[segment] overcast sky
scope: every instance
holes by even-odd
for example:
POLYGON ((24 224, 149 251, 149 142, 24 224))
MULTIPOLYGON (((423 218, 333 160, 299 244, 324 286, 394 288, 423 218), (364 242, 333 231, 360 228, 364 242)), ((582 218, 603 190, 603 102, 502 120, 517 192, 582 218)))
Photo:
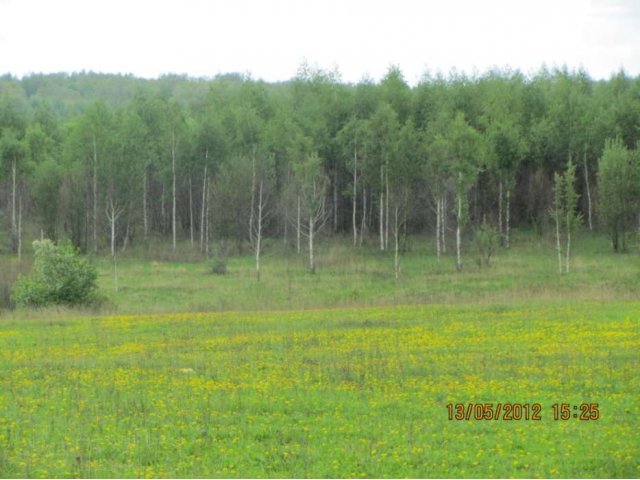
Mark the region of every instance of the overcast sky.
POLYGON ((607 78, 622 67, 631 75, 640 75, 640 0, 425 0, 419 1, 327 0, 0 0, 0 72, 21 76, 33 72, 69 72, 87 70, 155 77, 164 73, 185 73, 192 76, 213 76, 219 73, 242 72, 269 81, 287 80, 293 77, 302 61, 328 69, 338 68, 344 82, 356 82, 366 75, 378 81, 391 64, 398 65, 410 83, 415 84, 426 71, 448 73, 452 68, 469 73, 482 72, 494 66, 518 69, 525 73, 533 73, 543 65, 586 69, 594 79, 607 78))

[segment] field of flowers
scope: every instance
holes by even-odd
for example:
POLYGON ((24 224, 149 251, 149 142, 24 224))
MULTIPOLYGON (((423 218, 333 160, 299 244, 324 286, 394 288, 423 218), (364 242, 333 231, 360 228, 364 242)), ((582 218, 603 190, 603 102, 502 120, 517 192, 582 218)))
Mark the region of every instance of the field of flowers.
POLYGON ((104 317, 62 320, 0 320, 0 477, 577 477, 640 477, 640 303, 619 303, 534 307, 423 306, 243 313, 197 313, 104 317), (447 404, 541 404, 541 420, 474 420, 450 420, 447 404), (598 420, 554 420, 553 404, 599 404, 598 420))

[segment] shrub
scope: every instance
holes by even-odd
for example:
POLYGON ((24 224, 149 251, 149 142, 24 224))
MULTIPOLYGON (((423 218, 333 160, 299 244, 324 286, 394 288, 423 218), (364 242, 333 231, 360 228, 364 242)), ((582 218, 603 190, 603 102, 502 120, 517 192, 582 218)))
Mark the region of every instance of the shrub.
POLYGON ((87 262, 85 258, 80 257, 72 245, 68 244, 55 245, 51 240, 46 239, 41 241, 34 241, 33 246, 35 253, 35 258, 32 272, 29 277, 20 276, 14 286, 12 295, 18 305, 38 307, 53 304, 71 305, 86 304, 94 299, 97 275, 95 268, 87 262))
POLYGON ((211 257, 209 265, 211 273, 218 275, 224 275, 228 273, 228 267, 227 269, 228 259, 228 248, 226 242, 223 241, 219 246, 217 250, 217 254, 211 257))
POLYGON ((475 230, 474 240, 479 256, 479 264, 481 268, 483 264, 489 267, 491 266, 491 258, 495 252, 499 239, 499 235, 495 228, 490 225, 485 221, 475 230))

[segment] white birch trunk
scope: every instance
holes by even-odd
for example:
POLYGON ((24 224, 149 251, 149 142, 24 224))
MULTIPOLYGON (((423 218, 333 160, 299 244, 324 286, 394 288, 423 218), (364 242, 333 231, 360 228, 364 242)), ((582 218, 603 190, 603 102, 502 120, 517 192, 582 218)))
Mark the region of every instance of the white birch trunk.
POLYGON ((379 217, 379 226, 380 246, 380 250, 384 252, 384 245, 385 247, 384 240, 384 193, 383 189, 384 185, 384 169, 381 164, 380 171, 380 194, 379 217))
POLYGON ((353 191, 352 214, 353 238, 353 245, 356 246, 357 242, 357 206, 357 148, 354 148, 354 174, 353 191))
POLYGON ((253 232, 254 230, 254 219, 255 201, 256 179, 255 153, 255 147, 253 151, 252 162, 252 172, 251 195, 251 199, 249 221, 249 240, 253 248, 254 244, 253 232))
POLYGON ((191 180, 191 175, 189 175, 189 238, 191 242, 191 246, 193 246, 193 186, 191 180))
POLYGON ((297 201, 297 229, 296 233, 297 237, 297 253, 300 254, 301 248, 301 200, 299 195, 298 194, 297 201))
POLYGON ((561 274, 562 272, 562 252, 561 247, 560 228, 559 207, 556 201, 555 208, 556 234, 556 245, 558 257, 558 273, 561 274))
POLYGON ((385 247, 384 240, 384 194, 381 190, 380 196, 379 217, 379 228, 380 246, 380 250, 384 252, 384 245, 385 247))
POLYGON ((18 208, 17 231, 17 251, 18 259, 21 260, 22 238, 22 195, 19 195, 18 200, 18 208))
POLYGON ((165 200, 165 196, 164 194, 165 190, 164 183, 162 183, 161 188, 161 197, 160 195, 161 203, 161 229, 163 234, 164 234, 166 226, 166 215, 165 200))
POLYGON ((592 202, 591 197, 589 175, 587 161, 587 150, 585 145, 583 161, 584 168, 585 182, 586 190, 587 194, 588 212, 588 222, 589 230, 591 231, 593 230, 592 215, 592 202))
POLYGON ((283 233, 283 245, 286 249, 288 246, 288 229, 289 215, 287 202, 285 202, 284 208, 284 212, 283 233))
POLYGON ((385 167, 385 200, 386 204, 385 207, 386 213, 385 236, 385 250, 389 249, 389 225, 390 221, 389 204, 389 190, 388 171, 388 167, 385 167))
POLYGON ((172 156, 172 242, 173 250, 176 250, 177 241, 176 240, 177 233, 176 214, 176 151, 175 128, 172 132, 172 146, 171 150, 172 156))
POLYGON ((109 218, 110 222, 111 230, 111 238, 110 236, 111 242, 110 241, 111 248, 111 256, 115 258, 115 225, 116 217, 113 210, 113 205, 111 205, 111 210, 109 218))
MULTIPOLYGON (((16 221, 16 207, 17 185, 17 179, 16 181, 17 173, 16 160, 14 156, 12 163, 12 214, 11 218, 12 232, 12 242, 16 241, 17 224, 16 221)), ((15 243, 13 243, 12 248, 15 248, 15 243)))
POLYGON ((366 186, 363 186, 363 212, 361 221, 360 238, 359 245, 362 246, 363 242, 363 237, 366 231, 367 206, 366 186))
POLYGON ((462 271, 461 246, 461 228, 462 206, 462 198, 459 194, 458 197, 457 221, 456 230, 456 267, 458 271, 462 271))
POLYGON ((505 240, 506 248, 510 248, 510 197, 511 189, 507 189, 506 194, 506 221, 505 236, 505 240))
POLYGON ((370 231, 372 228, 373 219, 374 203, 374 196, 372 192, 369 196, 368 201, 368 215, 366 225, 367 231, 370 231))
POLYGON ((97 146, 95 134, 93 136, 93 249, 96 253, 98 249, 97 244, 97 221, 98 217, 97 198, 97 146))
POLYGON ((256 254, 256 275, 257 281, 260 281, 260 263, 261 241, 261 234, 263 207, 263 183, 261 180, 259 185, 258 206, 258 215, 256 229, 256 244, 255 248, 256 254))
POLYGON ((110 198, 109 203, 106 209, 106 214, 110 224, 111 235, 110 236, 112 262, 113 264, 114 285, 114 289, 117 293, 118 289, 117 266, 115 244, 116 222, 119 217, 123 213, 124 209, 115 204, 112 198, 110 198))
POLYGON ((503 204, 503 182, 501 178, 499 181, 499 187, 498 210, 498 230, 500 238, 501 244, 503 240, 503 210, 502 212, 503 204))
POLYGON ((191 174, 189 177, 189 212, 190 234, 190 242, 192 247, 194 244, 194 231, 193 212, 193 208, 192 187, 192 183, 191 174))
MULTIPOLYGON (((570 268, 570 260, 571 238, 571 218, 573 213, 567 209, 566 220, 566 241, 565 264, 565 273, 569 274, 570 268)), ((570 185, 566 188, 572 188, 570 185)))
POLYGON ((442 253, 445 254, 446 252, 446 229, 447 211, 446 192, 442 194, 441 210, 442 208, 441 219, 441 243, 442 253))
POLYGON ((148 222, 147 199, 147 169, 145 168, 143 175, 143 216, 144 234, 145 239, 148 234, 148 222))
POLYGON ((309 218, 309 267, 311 274, 315 273, 314 253, 313 250, 314 227, 314 220, 312 214, 309 218))
MULTIPOLYGON (((207 199, 206 195, 207 175, 207 165, 205 165, 204 170, 203 178, 202 195, 201 212, 200 233, 200 251, 202 252, 204 251, 205 233, 206 228, 205 223, 206 203, 207 199)), ((205 154, 205 159, 207 156, 208 150, 205 154)))
POLYGON ((337 168, 334 168, 333 194, 333 233, 337 232, 338 226, 338 184, 337 186, 338 181, 337 168))
POLYGON ((205 189, 206 193, 206 200, 207 198, 205 209, 205 222, 204 226, 205 230, 205 254, 207 257, 209 253, 210 235, 210 203, 209 199, 210 187, 210 182, 208 178, 207 180, 205 189))
POLYGON ((398 220, 399 208, 397 205, 394 210, 394 227, 393 231, 394 237, 394 271, 395 281, 397 281, 399 277, 399 231, 398 220))
POLYGON ((439 194, 436 199, 436 248, 437 258, 439 259, 441 255, 441 238, 440 240, 441 232, 441 211, 442 207, 441 203, 442 203, 441 197, 439 194))

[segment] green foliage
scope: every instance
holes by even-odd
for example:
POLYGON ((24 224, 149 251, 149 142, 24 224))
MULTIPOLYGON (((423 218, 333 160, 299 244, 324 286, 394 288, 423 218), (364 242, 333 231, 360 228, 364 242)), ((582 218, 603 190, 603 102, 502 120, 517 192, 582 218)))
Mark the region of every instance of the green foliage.
POLYGON ((229 251, 226 242, 222 242, 218 247, 216 254, 212 255, 209 262, 209 269, 212 274, 217 275, 224 275, 228 273, 228 261, 229 251))
POLYGON ((51 241, 47 239, 40 241, 33 241, 35 256, 33 270, 30 277, 19 277, 15 284, 13 291, 13 297, 17 305, 39 307, 53 304, 72 305, 86 304, 95 299, 97 274, 96 270, 86 259, 79 256, 77 251, 69 244, 56 245, 51 241))
POLYGON ((297 191, 300 197, 301 203, 301 209, 303 213, 303 218, 315 217, 320 211, 325 200, 325 194, 329 184, 329 179, 323 171, 322 164, 322 160, 316 152, 307 155, 302 162, 296 163, 293 167, 293 175, 296 183, 297 191))
POLYGON ((562 246, 564 246, 565 268, 565 272, 569 273, 569 264, 572 234, 575 230, 582 222, 583 215, 577 211, 579 196, 575 188, 576 178, 576 167, 570 158, 565 173, 554 173, 554 202, 550 212, 550 217, 554 220, 556 228, 556 241, 558 256, 558 263, 559 272, 562 273, 562 246))
POLYGON ((41 225, 46 237, 55 239, 57 236, 58 219, 60 200, 59 192, 64 174, 62 167, 56 162, 51 159, 46 159, 38 164, 34 170, 32 177, 32 200, 41 225))
POLYGON ((576 187, 576 165, 570 160, 567 166, 567 170, 564 174, 564 190, 565 204, 564 208, 565 230, 570 235, 578 227, 582 224, 583 216, 577 210, 580 196, 577 192, 576 187))
POLYGON ((210 264, 210 269, 212 274, 219 275, 224 275, 228 273, 228 261, 226 257, 217 255, 211 259, 210 264))
POLYGON ((449 145, 452 162, 452 173, 455 193, 457 198, 462 200, 462 207, 459 220, 461 225, 465 224, 468 218, 467 211, 467 195, 477 179, 479 168, 484 157, 485 146, 481 137, 477 131, 467 121, 462 113, 458 112, 449 127, 449 145))
POLYGON ((479 265, 491 266, 491 259, 494 254, 499 243, 499 235, 496 229, 485 221, 476 229, 474 236, 474 242, 479 255, 479 265))
MULTIPOLYGON (((18 80, 8 76, 0 77, 0 195, 14 253, 18 237, 28 240, 33 233, 43 231, 51 238, 67 236, 82 250, 103 248, 108 218, 103 211, 112 201, 124 210, 116 226, 115 243, 125 249, 152 236, 163 240, 175 229, 178 239, 203 233, 207 224, 210 241, 236 237, 239 246, 246 238, 251 211, 246 162, 254 156, 273 159, 274 185, 268 203, 274 208, 263 235, 288 237, 291 212, 296 209, 300 172, 296 166, 317 152, 324 179, 316 184, 316 190, 324 190, 326 213, 333 215, 335 234, 352 228, 345 207, 366 217, 357 221, 365 233, 392 215, 374 205, 390 190, 410 189, 412 200, 407 216, 407 229, 426 233, 435 223, 436 214, 448 220, 452 213, 427 206, 455 196, 457 201, 446 203, 464 228, 470 220, 477 226, 481 218, 477 211, 467 212, 469 192, 474 192, 474 204, 500 212, 484 212, 495 218, 503 209, 498 190, 506 194, 509 228, 539 221, 547 212, 553 172, 564 171, 568 157, 579 164, 577 191, 583 199, 595 192, 581 177, 594 178, 596 160, 608 138, 619 137, 628 150, 640 140, 640 78, 630 78, 623 71, 608 80, 595 82, 584 71, 542 70, 532 78, 510 70, 495 70, 471 77, 453 72, 447 77, 425 75, 417 86, 408 86, 399 67, 392 66, 378 83, 366 78, 355 85, 343 83, 337 71, 327 71, 304 64, 293 81, 269 84, 237 73, 204 80, 171 75, 155 80, 100 74, 31 75, 18 80), (213 190, 203 178, 206 165, 208 179, 217 184, 213 190), (357 189, 350 188, 357 174, 357 189)), ((621 217, 613 214, 622 188, 602 186, 614 196, 598 194, 603 222, 617 249, 624 250, 638 193, 624 197, 628 212, 621 217)), ((592 212, 593 203, 577 205, 577 209, 592 212)), ((635 175, 614 175, 631 183, 635 175)))
POLYGON ((598 183, 599 195, 599 215, 610 236, 613 250, 617 252, 626 250, 627 235, 633 228, 640 203, 640 156, 637 151, 631 152, 624 146, 621 139, 607 141, 602 157, 599 163, 598 183))

